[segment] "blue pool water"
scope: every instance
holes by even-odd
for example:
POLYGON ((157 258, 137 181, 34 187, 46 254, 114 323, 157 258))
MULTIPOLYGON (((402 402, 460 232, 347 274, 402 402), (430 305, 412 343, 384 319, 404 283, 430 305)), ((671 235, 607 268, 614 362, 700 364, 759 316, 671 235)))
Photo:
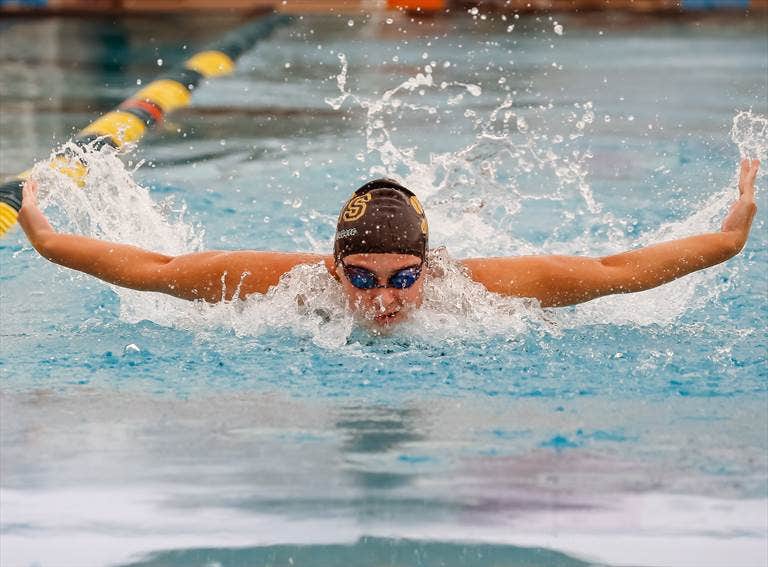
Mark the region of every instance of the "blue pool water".
MULTIPOLYGON (((123 291, 51 266, 34 253, 18 229, 0 241, 2 341, 0 357, 0 562, 4 565, 764 565, 768 554, 766 511, 768 425, 766 408, 768 284, 765 172, 758 177, 758 215, 746 250, 727 264, 642 294, 601 299, 575 308, 549 310, 489 295, 455 274, 428 283, 427 307, 392 336, 379 337, 356 327, 338 303, 338 290, 319 268, 303 268, 269 296, 215 308, 123 291)), ((82 192, 42 169, 43 201, 56 227, 173 253, 201 249, 328 250, 339 205, 362 179, 395 174, 417 189, 429 216, 437 263, 468 256, 543 253, 601 255, 664 239, 717 229, 732 198, 739 152, 766 160, 766 56, 763 18, 664 20, 620 17, 462 15, 419 22, 384 14, 299 19, 241 58, 237 73, 200 86, 191 108, 176 114, 128 156, 89 155, 92 176, 82 192)), ((237 21, 222 19, 14 20, 1 29, 0 173, 16 174, 155 76, 231 28, 237 21)))

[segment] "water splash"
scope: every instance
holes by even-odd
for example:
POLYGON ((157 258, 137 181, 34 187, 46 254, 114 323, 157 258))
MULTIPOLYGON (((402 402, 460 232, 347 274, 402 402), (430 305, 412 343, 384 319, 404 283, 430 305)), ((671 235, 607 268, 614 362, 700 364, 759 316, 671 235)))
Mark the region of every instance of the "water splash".
POLYGON ((72 143, 67 143, 53 153, 51 157, 64 155, 72 165, 80 162, 88 167, 82 191, 71 178, 44 162, 38 163, 33 170, 32 176, 39 181, 41 206, 45 208, 52 206, 61 210, 67 229, 92 237, 134 245, 173 255, 202 250, 204 230, 185 221, 186 209, 185 204, 176 204, 172 198, 158 203, 151 197, 148 190, 140 186, 134 181, 133 174, 142 164, 137 164, 133 171, 127 168, 116 151, 108 145, 98 148, 92 146, 80 147, 72 143))
POLYGON ((488 292, 484 286, 468 279, 464 271, 443 247, 430 251, 429 264, 437 273, 437 277, 430 277, 425 281, 424 304, 399 331, 427 342, 434 342, 481 335, 501 335, 514 339, 536 329, 556 336, 560 331, 559 326, 549 313, 540 308, 537 301, 531 299, 502 296, 488 292))
MULTIPOLYGON (((325 101, 337 111, 346 102, 365 110, 366 152, 358 158, 371 162, 369 177, 385 176, 402 179, 406 185, 417 188, 419 195, 428 205, 431 222, 432 240, 444 244, 457 256, 532 253, 533 249, 526 242, 514 238, 506 228, 521 211, 524 202, 541 200, 564 203, 576 188, 586 213, 595 216, 601 213, 602 208, 595 198, 588 180, 588 162, 593 154, 577 145, 596 118, 592 102, 578 103, 564 116, 557 116, 571 128, 566 134, 550 137, 547 121, 553 105, 543 105, 532 110, 516 108, 516 101, 509 95, 486 115, 466 103, 465 96, 480 97, 483 89, 477 85, 453 81, 439 81, 435 79, 436 70, 430 65, 378 97, 368 97, 350 92, 347 87, 348 64, 345 55, 340 54, 341 69, 336 79, 340 95, 325 101), (394 137, 399 125, 413 116, 432 119, 438 124, 465 122, 475 133, 473 142, 439 153, 435 151, 420 159, 421 148, 398 142, 394 137), (432 105, 421 102, 425 94, 433 94, 441 102, 432 105), (538 191, 525 190, 532 185, 538 185, 538 191), (463 104, 465 112, 457 116, 463 104)), ((578 208, 564 219, 573 223, 581 212, 578 208)))
MULTIPOLYGON (((740 157, 752 159, 758 159, 765 163, 768 144, 768 117, 755 114, 751 111, 743 111, 738 113, 734 118, 732 128, 730 133, 732 141, 738 146, 740 157)), ((761 173, 765 175, 765 167, 761 173)))
MULTIPOLYGON (((509 96, 485 115, 470 107, 463 112, 476 133, 471 144, 441 153, 430 153, 426 160, 417 159, 418 148, 395 143, 392 135, 408 110, 420 112, 424 116, 442 113, 450 115, 467 92, 479 96, 469 85, 436 81, 431 65, 379 98, 369 99, 346 90, 347 61, 342 56, 343 66, 338 84, 342 95, 334 101, 337 109, 347 99, 366 111, 365 136, 371 176, 383 175, 403 179, 406 185, 417 189, 429 212, 432 242, 444 243, 456 256, 473 256, 543 254, 608 254, 658 242, 716 230, 737 194, 737 172, 730 183, 701 204, 686 218, 662 224, 658 229, 630 238, 593 194, 589 179, 589 161, 594 155, 579 142, 596 118, 592 102, 576 103, 573 110, 564 116, 550 105, 519 109, 509 96), (524 213, 527 203, 544 200, 561 208, 551 211, 550 237, 539 244, 514 236, 515 217, 524 213), (422 96, 426 90, 450 92, 442 107, 411 103, 409 97, 422 96), (605 235, 598 241, 589 229, 601 226, 605 235), (586 225, 575 237, 574 228, 586 225), (560 129, 553 123, 562 120, 560 129), (566 240, 557 240, 564 233, 566 240)), ((621 324, 636 325, 671 324, 687 311, 708 303, 726 288, 717 282, 721 267, 694 274, 656 289, 637 294, 603 298, 555 315, 556 327, 570 328, 588 324, 621 324)), ((730 135, 742 156, 765 160, 768 134, 766 117, 749 112, 738 112, 730 135)), ((474 297, 477 312, 492 304, 499 314, 506 311, 491 298, 474 297)), ((477 316, 489 328, 499 319, 486 314, 477 316)))
MULTIPOLYGON (((482 96, 471 84, 436 83, 431 67, 372 100, 346 92, 346 61, 342 58, 342 71, 337 83, 342 94, 328 103, 339 109, 347 100, 366 109, 366 151, 378 161, 370 167, 371 175, 398 175, 411 185, 419 187, 429 210, 433 241, 445 242, 455 256, 475 255, 551 253, 551 241, 537 243, 515 236, 510 223, 528 202, 540 200, 563 203, 573 210, 555 230, 586 216, 594 223, 610 224, 611 216, 596 199, 589 184, 589 152, 574 145, 595 118, 591 103, 577 104, 564 122, 572 130, 554 134, 543 125, 552 107, 541 107, 526 117, 508 98, 487 114, 465 113, 475 131, 473 143, 419 160, 416 151, 393 140, 391 123, 408 110, 430 115, 452 106, 457 93, 482 96), (443 94, 444 108, 406 100, 423 88, 443 94), (548 188, 537 193, 524 189, 533 185, 524 176, 535 176, 537 183, 548 188)), ((432 251, 430 263, 438 275, 426 276, 424 306, 394 333, 413 339, 432 342, 491 334, 515 338, 537 331, 556 336, 564 329, 597 324, 644 325, 672 323, 687 311, 712 299, 723 287, 715 284, 716 271, 702 272, 648 292, 600 299, 570 310, 545 311, 532 300, 496 296, 469 279, 444 249, 432 251)), ((203 250, 203 230, 185 220, 185 207, 170 200, 156 203, 111 148, 79 148, 69 143, 63 150, 73 159, 89 164, 83 189, 77 188, 71 179, 44 164, 37 165, 32 175, 41 182, 41 206, 62 212, 56 219, 62 229, 106 240, 130 244, 173 255, 203 250)), ((287 329, 325 348, 340 348, 355 340, 355 319, 347 308, 340 287, 321 265, 297 267, 266 295, 213 305, 112 287, 120 299, 120 317, 129 322, 144 320, 191 331, 203 337, 213 329, 222 329, 243 336, 257 336, 269 330, 287 329)), ((715 229, 735 194, 735 179, 685 220, 668 223, 638 238, 639 245, 715 229)), ((766 118, 746 111, 736 114, 731 135, 741 154, 766 159, 766 118)), ((587 235, 568 245, 577 250, 600 248, 595 238, 587 235)), ((610 247, 629 248, 626 237, 609 234, 610 247)), ((321 238, 314 238, 318 249, 328 244, 321 238)))
MULTIPOLYGON (((69 177, 57 169, 48 166, 48 162, 40 162, 34 168, 31 176, 40 182, 40 204, 43 209, 58 209, 64 230, 103 240, 128 244, 170 255, 176 255, 202 250, 204 231, 185 221, 186 205, 176 205, 172 198, 159 203, 154 201, 146 188, 140 186, 133 180, 133 171, 127 169, 115 150, 107 145, 97 149, 94 145, 79 147, 70 141, 50 156, 66 156, 72 165, 79 163, 87 165, 87 172, 82 189, 69 177)), ((142 293, 112 286, 121 299, 120 306, 121 317, 128 321, 151 320, 163 325, 172 325, 176 319, 172 312, 188 307, 184 301, 154 293, 142 293)))

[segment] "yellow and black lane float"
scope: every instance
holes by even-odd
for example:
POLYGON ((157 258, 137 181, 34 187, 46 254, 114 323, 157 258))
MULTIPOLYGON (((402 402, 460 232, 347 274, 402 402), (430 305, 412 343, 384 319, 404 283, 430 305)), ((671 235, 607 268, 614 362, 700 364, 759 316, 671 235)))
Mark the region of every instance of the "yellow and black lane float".
MULTIPOLYGON (((292 19, 288 16, 275 14, 262 18, 238 28, 204 50, 193 55, 180 66, 168 71, 130 97, 113 110, 103 115, 79 132, 73 140, 79 146, 91 145, 96 147, 107 144, 117 149, 138 142, 148 130, 161 124, 166 114, 190 104, 191 94, 203 80, 229 74, 234 71, 236 59, 261 40, 267 38, 277 27, 287 24, 292 19)), ((22 187, 30 172, 28 170, 0 185, 0 236, 4 235, 16 222, 22 202, 22 187)), ((64 151, 50 159, 50 166, 72 178, 78 185, 83 186, 88 166, 64 151)))

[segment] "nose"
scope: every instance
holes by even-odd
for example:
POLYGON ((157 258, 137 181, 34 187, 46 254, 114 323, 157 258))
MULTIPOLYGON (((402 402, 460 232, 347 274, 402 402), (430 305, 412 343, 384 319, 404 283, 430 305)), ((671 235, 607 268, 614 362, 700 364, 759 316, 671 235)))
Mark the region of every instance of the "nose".
POLYGON ((374 290, 374 300, 379 303, 383 311, 397 301, 397 290, 389 287, 384 288, 378 288, 374 290))

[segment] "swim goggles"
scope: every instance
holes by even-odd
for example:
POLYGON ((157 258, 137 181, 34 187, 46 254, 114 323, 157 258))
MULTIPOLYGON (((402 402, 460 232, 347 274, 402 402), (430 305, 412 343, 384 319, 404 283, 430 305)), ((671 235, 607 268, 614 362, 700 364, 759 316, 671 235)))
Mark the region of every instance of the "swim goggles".
POLYGON ((376 274, 367 269, 355 266, 348 266, 343 261, 340 261, 347 278, 353 286, 359 289, 366 290, 381 288, 407 289, 414 285, 420 276, 423 263, 417 266, 410 267, 396 272, 389 277, 386 285, 380 285, 378 278, 376 274))

